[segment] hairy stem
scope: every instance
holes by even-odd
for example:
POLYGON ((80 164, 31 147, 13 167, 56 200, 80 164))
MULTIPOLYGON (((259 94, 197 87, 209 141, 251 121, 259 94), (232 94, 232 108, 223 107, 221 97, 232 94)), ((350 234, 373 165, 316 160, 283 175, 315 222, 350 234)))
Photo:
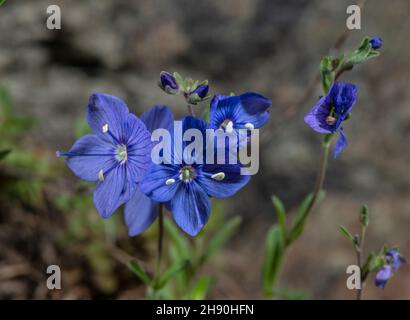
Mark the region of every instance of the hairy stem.
POLYGON ((194 116, 195 116, 193 108, 191 104, 188 104, 187 107, 189 114, 189 115, 194 116))

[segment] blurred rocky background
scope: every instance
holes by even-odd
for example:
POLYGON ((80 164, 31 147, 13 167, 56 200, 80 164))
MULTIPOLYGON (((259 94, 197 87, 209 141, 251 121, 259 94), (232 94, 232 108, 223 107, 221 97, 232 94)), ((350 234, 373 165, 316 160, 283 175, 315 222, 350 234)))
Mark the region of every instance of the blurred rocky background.
MULTIPOLYGON (((261 134, 260 171, 238 195, 224 201, 223 216, 239 215, 244 219, 240 230, 203 272, 216 278, 209 298, 261 298, 261 274, 265 232, 276 221, 270 198, 274 194, 280 196, 290 213, 313 187, 317 166, 321 138, 304 124, 303 117, 320 95, 319 85, 306 97, 306 91, 317 75, 320 58, 328 53, 345 29, 346 9, 353 1, 261 0, 190 1, 186 0, 92 0, 86 1, 8 0, 0 9, 0 84, 10 97, 14 115, 21 130, 31 128, 27 133, 14 135, 8 138, 22 155, 22 159, 15 156, 13 165, 0 165, 0 298, 143 298, 144 288, 127 268, 107 254, 104 245, 108 234, 127 252, 150 264, 155 253, 155 232, 129 240, 120 213, 116 214, 114 229, 108 230, 92 207, 90 186, 81 184, 54 154, 55 150, 67 150, 82 129, 88 97, 94 92, 106 92, 121 97, 137 115, 154 104, 168 104, 179 117, 186 113, 183 101, 165 94, 156 86, 160 70, 176 71, 198 80, 209 79, 212 93, 256 91, 269 97, 274 101, 270 121, 261 134), (63 291, 49 292, 45 286, 45 269, 50 264, 59 264, 63 271, 63 291), (47 7, 51 4, 60 5, 62 15, 62 30, 46 29, 47 7)), ((410 257, 410 173, 410 116, 409 63, 410 3, 405 0, 373 0, 366 2, 362 12, 362 29, 350 32, 340 51, 352 49, 364 35, 383 37, 382 55, 344 75, 342 79, 356 83, 359 88, 359 98, 353 117, 345 126, 349 146, 338 160, 330 159, 325 188, 328 196, 313 213, 303 236, 288 254, 280 283, 281 287, 304 292, 306 299, 354 299, 355 293, 346 289, 346 266, 356 262, 351 246, 338 230, 340 223, 357 232, 357 216, 362 203, 367 203, 372 214, 366 249, 377 250, 384 242, 401 247, 405 256, 410 257)), ((383 290, 376 289, 370 279, 363 298, 410 299, 410 271, 405 265, 383 290)), ((0 137, 5 140, 9 130, 0 137)))

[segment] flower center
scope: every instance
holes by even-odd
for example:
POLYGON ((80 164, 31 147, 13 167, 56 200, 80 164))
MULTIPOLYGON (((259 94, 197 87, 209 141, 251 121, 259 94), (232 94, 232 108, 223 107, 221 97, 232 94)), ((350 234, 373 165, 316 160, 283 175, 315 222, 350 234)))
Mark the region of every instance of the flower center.
POLYGON ((233 123, 230 119, 226 119, 221 123, 220 128, 226 129, 225 130, 225 132, 230 133, 233 131, 233 123))
POLYGON ((117 161, 123 163, 127 161, 127 148, 125 144, 122 144, 118 146, 115 153, 115 157, 117 161))
POLYGON ((325 120, 328 125, 334 125, 336 122, 336 118, 330 115, 325 119, 327 120, 325 120))
POLYGON ((196 173, 194 168, 190 166, 184 166, 180 171, 180 177, 179 175, 180 180, 184 181, 185 182, 189 182, 195 178, 196 177, 196 173))

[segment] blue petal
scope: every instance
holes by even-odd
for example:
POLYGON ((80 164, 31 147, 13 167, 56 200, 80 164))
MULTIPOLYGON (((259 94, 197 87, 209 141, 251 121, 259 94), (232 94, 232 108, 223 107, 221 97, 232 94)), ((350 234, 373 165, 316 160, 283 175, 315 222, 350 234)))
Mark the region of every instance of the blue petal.
POLYGON ((191 92, 190 91, 190 95, 197 94, 201 99, 205 98, 208 93, 209 89, 209 86, 207 85, 201 85, 196 88, 196 89, 191 92))
POLYGON ((328 94, 327 96, 322 97, 304 118, 305 123, 315 131, 321 133, 327 134, 328 133, 333 133, 336 129, 335 125, 331 126, 326 123, 326 119, 329 115, 330 109, 330 103, 328 94))
POLYGON ((386 265, 380 269, 377 273, 375 277, 375 285, 379 288, 383 289, 385 286, 387 282, 393 275, 392 267, 390 265, 386 265))
POLYGON ((243 129, 247 123, 251 123, 256 129, 261 127, 269 120, 269 112, 265 110, 271 105, 269 100, 260 95, 252 93, 247 93, 240 96, 233 96, 225 97, 221 95, 215 96, 211 102, 210 113, 210 124, 213 129, 219 128, 224 121, 229 120, 233 122, 233 127, 236 129, 243 129))
POLYGON ((271 100, 267 98, 262 95, 255 93, 245 93, 240 96, 240 99, 243 107, 247 113, 254 115, 258 113, 262 113, 266 111, 272 104, 271 100))
POLYGON ((126 119, 129 112, 128 108, 122 100, 116 97, 107 94, 97 93, 90 96, 87 115, 87 120, 90 126, 96 134, 104 140, 118 143, 119 142, 123 142, 124 128, 124 124, 126 123, 126 119), (110 134, 102 132, 102 127, 108 124, 108 129, 112 136, 110 134))
POLYGON ((142 114, 140 118, 145 125, 148 130, 152 133, 156 129, 161 128, 171 130, 173 125, 174 117, 171 109, 166 106, 162 105, 157 105, 152 107, 148 110, 142 114))
POLYGON ((181 182, 179 178, 179 167, 174 165, 158 164, 151 164, 140 184, 140 190, 146 195, 153 200, 159 202, 166 202, 170 200, 174 197, 176 191, 178 186, 181 182), (167 186, 166 181, 169 179, 174 179, 176 183, 167 186))
POLYGON ((344 130, 342 126, 339 131, 339 137, 335 145, 334 150, 334 158, 336 159, 340 153, 344 150, 347 145, 347 140, 344 134, 344 130))
POLYGON ((241 175, 240 170, 242 166, 239 164, 226 164, 222 165, 218 164, 212 165, 203 165, 201 171, 198 175, 197 181, 204 189, 208 195, 217 198, 224 198, 229 197, 233 195, 248 183, 250 179, 250 175, 241 175), (211 176, 222 171, 225 175, 223 180, 219 181, 212 179, 211 176))
POLYGON ((337 82, 333 84, 333 85, 329 92, 332 99, 332 103, 335 107, 337 115, 338 115, 337 119, 336 128, 339 127, 340 123, 345 120, 347 116, 354 106, 357 100, 357 86, 353 84, 337 82))
POLYGON ((127 172, 126 165, 122 164, 122 165, 119 164, 103 176, 105 180, 98 183, 94 193, 94 203, 98 211, 103 218, 108 218, 117 210, 119 206, 128 201, 135 192, 137 185, 136 183, 131 183, 127 178, 127 172))
POLYGON ((93 182, 98 181, 98 174, 100 170, 107 171, 116 164, 113 146, 95 135, 85 135, 76 141, 70 150, 69 154, 80 154, 77 156, 68 156, 66 161, 68 166, 76 176, 85 181, 93 182))
POLYGON ((397 249, 392 249, 386 252, 386 256, 388 256, 392 259, 392 263, 391 264, 394 270, 398 269, 401 265, 401 264, 407 262, 397 249))
POLYGON ((175 221, 182 230, 191 236, 196 236, 208 221, 210 213, 210 201, 205 191, 193 180, 191 183, 180 183, 177 191, 172 199, 170 204, 172 213, 175 221))
POLYGON ((139 182, 151 163, 151 153, 152 147, 151 136, 149 132, 146 128, 143 122, 134 115, 130 113, 127 116, 127 121, 124 126, 124 131, 127 137, 126 145, 127 147, 127 159, 128 179, 131 179, 135 183, 139 182))
POLYGON ((138 190, 137 190, 131 200, 127 202, 125 206, 124 213, 125 221, 128 227, 128 232, 129 236, 135 236, 140 234, 148 228, 154 222, 158 215, 159 204, 153 201, 138 190))

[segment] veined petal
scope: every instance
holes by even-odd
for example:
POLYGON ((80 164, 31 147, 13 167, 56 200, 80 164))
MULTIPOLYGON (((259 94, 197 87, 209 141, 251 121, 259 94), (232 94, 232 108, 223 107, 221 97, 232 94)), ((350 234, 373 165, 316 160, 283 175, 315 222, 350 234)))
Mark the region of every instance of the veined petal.
POLYGON ((128 228, 128 232, 129 236, 135 236, 140 234, 148 228, 154 222, 158 215, 159 205, 158 203, 153 201, 142 193, 141 191, 137 190, 130 200, 126 203, 124 211, 124 216, 126 224, 128 228))
POLYGON ((217 164, 209 165, 207 164, 202 166, 201 170, 198 174, 197 180, 198 182, 206 192, 210 196, 217 198, 224 198, 229 197, 233 195, 248 183, 250 179, 250 175, 241 175, 240 170, 242 166, 239 164, 217 164), (219 180, 215 179, 215 175, 219 174, 223 172, 223 179, 219 180))
POLYGON ((148 110, 142 114, 140 118, 145 125, 148 130, 152 133, 156 129, 161 128, 171 130, 173 125, 174 117, 172 112, 170 108, 164 105, 155 105, 148 110))
POLYGON ((339 131, 339 137, 335 145, 334 150, 334 158, 336 159, 341 152, 345 149, 348 143, 347 144, 347 140, 344 134, 344 130, 342 126, 339 131))
POLYGON ((179 176, 178 166, 162 164, 151 164, 140 184, 140 190, 146 195, 153 200, 159 202, 166 202, 170 200, 174 197, 176 191, 178 186, 181 182, 179 176), (176 182, 170 184, 165 182, 173 180, 169 180, 172 179, 176 182))
POLYGON ((118 98, 107 94, 97 93, 91 96, 89 100, 87 115, 87 120, 90 126, 96 134, 104 140, 114 142, 118 145, 118 142, 123 142, 124 134, 124 127, 129 110, 125 102, 118 98), (103 132, 103 127, 109 131, 107 132, 103 132))
POLYGON ((136 190, 136 184, 128 183, 127 178, 126 165, 119 164, 104 176, 104 180, 98 183, 94 193, 94 203, 102 218, 108 218, 117 210, 119 206, 128 201, 136 190))
POLYGON ((175 221, 182 230, 191 236, 196 236, 208 221, 210 213, 210 202, 206 193, 195 181, 188 183, 181 183, 178 187, 177 191, 172 199, 170 204, 172 213, 175 221))
POLYGON ((116 164, 115 155, 115 151, 112 145, 101 139, 96 135, 85 135, 76 141, 70 150, 68 154, 73 154, 73 156, 68 156, 66 161, 68 166, 76 176, 85 181, 94 182, 99 180, 99 171, 105 172, 116 164))
POLYGON ((334 132, 337 128, 333 125, 328 125, 326 122, 326 118, 329 116, 330 108, 329 96, 327 95, 322 97, 304 118, 305 123, 313 129, 314 131, 325 134, 334 132))

